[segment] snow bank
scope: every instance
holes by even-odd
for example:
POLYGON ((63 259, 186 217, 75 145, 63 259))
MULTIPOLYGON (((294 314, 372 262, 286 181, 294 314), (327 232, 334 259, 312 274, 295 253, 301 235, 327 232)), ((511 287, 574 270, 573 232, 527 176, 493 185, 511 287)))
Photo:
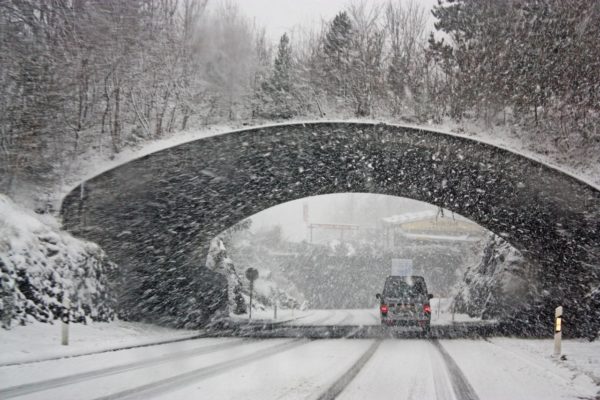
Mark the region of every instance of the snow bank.
POLYGON ((501 338, 497 337, 489 340, 495 344, 511 351, 525 355, 525 352, 532 359, 544 360, 556 364, 562 369, 567 368, 573 375, 569 378, 574 380, 580 375, 585 375, 591 379, 600 389, 600 341, 597 340, 592 342, 582 339, 562 340, 562 358, 552 357, 553 349, 553 339, 527 340, 521 340, 513 338, 501 338))
POLYGON ((173 329, 142 323, 116 320, 106 323, 74 324, 70 326, 70 342, 68 346, 61 346, 61 328, 59 324, 52 325, 36 322, 9 330, 0 330, 0 364, 7 364, 37 361, 62 357, 69 357, 86 354, 109 351, 125 347, 142 346, 197 336, 199 332, 191 330, 173 329))
POLYGON ((39 216, 15 204, 7 197, 0 193, 0 277, 2 284, 0 288, 0 314, 4 327, 9 327, 11 320, 22 324, 34 320, 45 322, 51 322, 62 314, 64 308, 62 304, 65 293, 71 302, 72 320, 79 322, 88 319, 106 321, 113 318, 114 299, 108 286, 108 276, 116 267, 108 260, 105 254, 97 245, 79 240, 57 228, 57 223, 47 216, 39 216))

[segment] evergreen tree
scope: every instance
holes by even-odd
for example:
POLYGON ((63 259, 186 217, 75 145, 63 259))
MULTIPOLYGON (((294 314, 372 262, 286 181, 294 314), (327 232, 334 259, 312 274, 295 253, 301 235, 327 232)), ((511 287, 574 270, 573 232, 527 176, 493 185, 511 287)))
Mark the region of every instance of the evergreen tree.
POLYGON ((344 11, 337 14, 331 23, 323 41, 323 52, 324 60, 323 64, 324 84, 324 89, 331 95, 344 97, 348 95, 349 87, 348 83, 349 77, 349 66, 351 54, 353 33, 352 24, 347 12, 344 11))
POLYGON ((292 90, 291 79, 292 58, 290 42, 289 38, 285 32, 280 39, 277 56, 274 63, 274 70, 272 82, 272 86, 275 91, 288 93, 292 90))
POLYGON ((285 32, 280 39, 277 55, 274 62, 273 73, 270 80, 263 85, 263 91, 265 95, 265 116, 272 118, 290 118, 299 113, 300 106, 297 93, 292 82, 293 69, 292 56, 292 50, 288 36, 285 32))

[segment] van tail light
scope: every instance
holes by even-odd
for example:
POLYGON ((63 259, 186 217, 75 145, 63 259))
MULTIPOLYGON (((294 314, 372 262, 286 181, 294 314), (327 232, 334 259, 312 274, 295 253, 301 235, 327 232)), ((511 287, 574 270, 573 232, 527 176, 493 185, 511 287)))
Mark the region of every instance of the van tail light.
POLYGON ((423 308, 424 313, 432 314, 431 313, 431 306, 429 304, 425 304, 423 308))
POLYGON ((381 304, 380 306, 380 310, 382 314, 387 314, 389 310, 387 305, 385 304, 381 304))

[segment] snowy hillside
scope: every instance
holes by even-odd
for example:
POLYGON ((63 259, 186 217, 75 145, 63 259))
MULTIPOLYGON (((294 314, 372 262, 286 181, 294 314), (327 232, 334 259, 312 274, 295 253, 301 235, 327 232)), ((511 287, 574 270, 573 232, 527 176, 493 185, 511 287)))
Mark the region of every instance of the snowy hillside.
POLYGON ((30 212, 14 203, 7 197, 0 193, 0 263, 1 289, 0 313, 4 326, 8 328, 9 320, 22 324, 35 319, 42 322, 50 322, 60 316, 63 310, 63 297, 65 293, 71 302, 72 320, 81 321, 87 318, 100 321, 112 320, 114 313, 114 299, 108 284, 109 274, 117 267, 109 261, 104 253, 97 245, 79 240, 60 230, 54 220, 30 212))

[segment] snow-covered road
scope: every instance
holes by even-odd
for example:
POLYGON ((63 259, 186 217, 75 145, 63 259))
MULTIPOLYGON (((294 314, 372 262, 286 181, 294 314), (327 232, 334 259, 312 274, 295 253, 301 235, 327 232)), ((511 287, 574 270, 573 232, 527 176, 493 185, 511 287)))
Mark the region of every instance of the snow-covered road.
MULTIPOLYGON (((510 339, 466 340, 393 339, 387 340, 332 339, 320 340, 296 339, 268 339, 204 338, 173 343, 56 360, 0 367, 0 398, 37 399, 203 399, 386 399, 567 399, 596 398, 599 388, 594 381, 599 375, 595 364, 586 370, 577 368, 577 364, 554 360, 549 357, 551 341, 510 339)), ((600 356, 599 344, 573 341, 565 344, 565 350, 573 349, 574 359, 585 353, 597 354, 586 362, 597 363, 600 356)))
MULTIPOLYGON (((377 307, 368 309, 310 309, 302 311, 285 309, 278 311, 278 319, 274 319, 272 309, 253 312, 254 321, 260 323, 283 323, 288 326, 329 326, 338 325, 371 326, 378 326, 381 324, 380 319, 379 309, 377 307)), ((481 322, 482 319, 472 318, 464 314, 452 314, 450 309, 451 305, 451 299, 446 298, 442 299, 434 298, 430 301, 432 310, 431 321, 431 325, 449 325, 454 322, 458 323, 471 322, 481 322)), ((244 316, 232 316, 237 321, 247 321, 248 317, 244 316)))

